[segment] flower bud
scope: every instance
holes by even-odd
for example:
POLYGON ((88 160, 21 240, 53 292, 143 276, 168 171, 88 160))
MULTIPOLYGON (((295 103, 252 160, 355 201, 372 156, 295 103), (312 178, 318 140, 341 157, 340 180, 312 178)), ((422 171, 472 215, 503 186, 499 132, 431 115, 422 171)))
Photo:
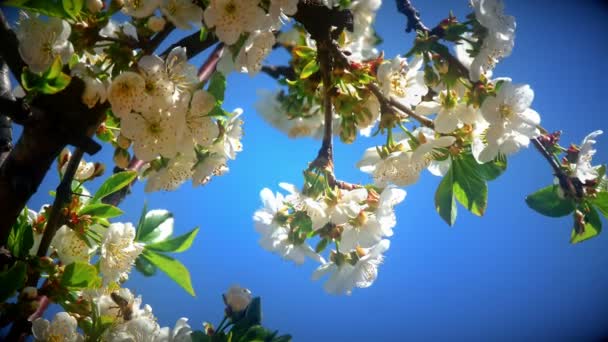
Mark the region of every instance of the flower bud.
POLYGON ((163 30, 165 26, 166 22, 164 18, 162 17, 152 16, 148 19, 147 26, 151 31, 155 32, 159 32, 163 30))
POLYGON ((121 148, 125 150, 129 148, 131 144, 131 140, 130 140, 121 134, 117 137, 116 142, 116 144, 121 148))
POLYGON ((68 148, 64 148, 60 153, 58 157, 58 169, 61 171, 64 167, 69 161, 71 157, 71 153, 68 148))
POLYGON ((129 152, 121 148, 116 148, 115 150, 114 157, 113 159, 117 167, 125 169, 128 167, 130 156, 129 152))
POLYGON ((252 295, 250 290, 241 287, 237 285, 233 285, 224 296, 224 301, 226 305, 230 308, 232 312, 240 312, 246 309, 250 303, 252 299, 252 295))
POLYGON ((28 286, 29 287, 25 287, 21 292, 20 297, 21 299, 30 300, 34 300, 37 296, 37 289, 36 287, 28 286))
POLYGON ((86 5, 87 9, 92 13, 98 13, 103 7, 103 1, 99 0, 87 0, 86 5))
POLYGON ((101 163, 97 162, 94 164, 95 168, 93 174, 90 179, 94 178, 99 177, 103 175, 105 171, 105 165, 101 163))

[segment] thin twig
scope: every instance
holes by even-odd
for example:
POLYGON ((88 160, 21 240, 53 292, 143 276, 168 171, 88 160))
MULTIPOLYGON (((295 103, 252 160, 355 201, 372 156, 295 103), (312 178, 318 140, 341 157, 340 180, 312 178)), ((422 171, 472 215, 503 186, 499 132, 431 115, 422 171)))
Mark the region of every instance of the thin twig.
POLYGON ((295 72, 291 66, 283 66, 269 65, 266 65, 262 66, 261 71, 265 73, 271 77, 275 79, 279 79, 283 77, 287 79, 295 79, 295 72))
POLYGON ((406 16, 408 20, 406 28, 406 32, 410 32, 415 29, 416 30, 424 31, 429 32, 429 28, 425 26, 421 20, 419 15, 419 11, 414 7, 410 0, 396 0, 396 3, 398 11, 406 16))
POLYGON ((206 83, 217 68, 220 59, 223 53, 225 46, 222 42, 216 46, 216 47, 212 52, 204 63, 200 67, 198 72, 199 82, 206 83))
POLYGON ((400 111, 419 122, 422 125, 426 127, 433 128, 434 126, 433 121, 427 118, 421 116, 416 113, 393 97, 386 97, 375 83, 368 84, 368 88, 378 99, 382 103, 388 104, 391 108, 396 109, 400 111))
POLYGON ((333 112, 331 99, 332 95, 331 70, 332 70, 331 57, 328 44, 330 44, 329 40, 325 41, 318 41, 318 59, 323 85, 323 101, 324 123, 324 132, 322 141, 322 145, 315 160, 311 164, 311 166, 333 172, 333 112))
MULTIPOLYGON (((66 170, 61 181, 56 190, 56 196, 51 209, 40 245, 36 255, 40 257, 46 256, 48 249, 53 238, 60 225, 62 216, 62 210, 64 206, 70 202, 71 196, 71 185, 72 181, 84 154, 83 150, 79 148, 76 148, 68 163, 66 170)), ((30 285, 35 286, 35 284, 30 285)))
POLYGON ((211 46, 217 43, 218 41, 217 37, 213 33, 208 33, 206 37, 202 42, 200 39, 200 32, 196 32, 192 34, 183 38, 170 46, 164 51, 159 55, 163 58, 167 57, 171 50, 177 47, 185 47, 186 49, 187 58, 189 59, 197 55, 211 46))
POLYGON ((153 53, 158 47, 171 33, 175 28, 174 24, 168 23, 167 23, 163 29, 163 30, 157 33, 150 39, 146 45, 143 50, 147 53, 153 53))

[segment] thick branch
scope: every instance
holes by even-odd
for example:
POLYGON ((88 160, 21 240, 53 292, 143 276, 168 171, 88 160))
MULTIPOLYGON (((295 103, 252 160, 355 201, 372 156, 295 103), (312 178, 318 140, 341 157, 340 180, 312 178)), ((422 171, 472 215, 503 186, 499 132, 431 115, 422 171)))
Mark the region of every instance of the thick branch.
POLYGON ((13 145, 12 136, 12 121, 8 115, 4 114, 5 110, 5 105, 7 101, 10 106, 14 103, 14 97, 12 93, 11 85, 8 66, 4 61, 2 57, 0 57, 0 101, 3 101, 0 105, 0 166, 2 164, 12 149, 13 145))
POLYGON ((212 52, 207 59, 201 66, 198 71, 198 75, 200 83, 206 83, 215 71, 225 47, 223 43, 219 43, 216 47, 212 52))
POLYGON ((25 65, 18 51, 18 41, 16 35, 11 29, 1 9, 0 10, 0 54, 17 80, 19 78, 20 74, 25 65))
POLYGON ((95 152, 101 147, 90 139, 105 115, 105 106, 100 105, 90 109, 81 102, 81 95, 85 84, 78 78, 73 78, 69 86, 61 92, 53 95, 39 95, 31 106, 35 111, 28 119, 19 140, 0 168, 0 207, 2 211, 0 218, 0 246, 5 245, 11 228, 16 219, 29 199, 37 190, 46 173, 62 149, 68 144, 80 147, 89 154, 95 152), (35 109, 44 107, 44 111, 35 109))
POLYGON ((145 46, 143 48, 145 52, 149 54, 154 52, 158 47, 171 33, 175 28, 174 24, 168 23, 167 23, 163 29, 163 30, 155 34, 153 38, 149 40, 145 46))
POLYGON ((331 62, 331 58, 328 44, 331 44, 329 40, 325 41, 318 41, 318 62, 319 62, 323 85, 323 101, 324 123, 324 131, 322 145, 315 160, 311 165, 312 166, 327 170, 333 173, 333 123, 332 94, 331 72, 332 68, 331 62))
POLYGON ((217 38, 214 34, 208 33, 206 37, 203 41, 200 41, 200 35, 198 31, 192 34, 183 38, 170 46, 160 55, 162 58, 166 58, 171 51, 172 50, 177 47, 185 47, 188 59, 192 58, 208 48, 218 42, 217 38))

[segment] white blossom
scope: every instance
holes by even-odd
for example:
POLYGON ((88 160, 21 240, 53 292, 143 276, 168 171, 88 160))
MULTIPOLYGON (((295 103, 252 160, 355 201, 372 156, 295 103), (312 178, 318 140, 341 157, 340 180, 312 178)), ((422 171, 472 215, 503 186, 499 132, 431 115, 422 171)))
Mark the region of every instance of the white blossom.
POLYGON ((20 12, 17 29, 15 31, 19 44, 18 50, 20 55, 32 72, 40 73, 45 71, 52 63, 56 57, 60 57, 63 64, 67 63, 74 52, 74 49, 69 39, 71 32, 71 28, 68 22, 55 17, 49 17, 46 22, 37 15, 24 12, 20 12))
POLYGON ((240 312, 246 309, 252 300, 252 294, 249 289, 243 288, 237 285, 232 285, 229 289, 223 296, 225 302, 228 307, 234 312, 240 312))
POLYGON ((197 73, 198 72, 196 67, 188 62, 187 52, 185 47, 175 47, 170 52, 166 59, 165 64, 168 78, 173 84, 175 88, 178 92, 192 92, 199 81, 197 73))
POLYGON ((101 244, 99 266, 105 282, 116 281, 122 277, 126 276, 130 271, 135 260, 143 250, 143 244, 134 241, 135 235, 135 229, 131 223, 113 223, 106 230, 101 244))
MULTIPOLYGON (((91 162, 87 162, 83 159, 81 159, 74 175, 74 179, 78 181, 83 181, 88 179, 92 177, 95 171, 95 163, 91 162)), ((66 172, 69 160, 71 159, 71 152, 66 147, 60 152, 59 159, 63 164, 61 167, 60 172, 62 175, 66 172)))
POLYGON ((267 56, 272 50, 272 48, 275 43, 275 35, 270 31, 256 31, 251 33, 241 49, 237 58, 238 65, 241 72, 246 72, 251 76, 253 76, 259 72, 262 66, 262 63, 267 56))
POLYGON ((421 100, 422 96, 426 94, 428 89, 424 81, 424 73, 418 70, 422 67, 422 59, 418 58, 413 61, 411 65, 408 65, 407 60, 397 55, 392 61, 383 64, 378 67, 377 79, 380 83, 382 92, 386 96, 391 96, 406 106, 410 106, 417 105, 421 100))
POLYGON ((486 145, 479 155, 480 162, 488 162, 494 159, 499 154, 503 154, 508 155, 516 152, 523 147, 527 147, 531 138, 538 136, 539 132, 536 127, 540 122, 540 115, 530 107, 534 97, 534 93, 528 85, 514 84, 509 80, 505 80, 500 89, 495 97, 488 97, 483 103, 480 109, 483 116, 489 125, 485 135, 486 145))
POLYGON ((596 143, 596 138, 604 132, 600 130, 598 130, 591 133, 585 137, 580 147, 576 161, 577 162, 573 165, 574 169, 573 175, 583 183, 591 180, 595 180, 598 176, 598 170, 599 166, 593 166, 591 163, 593 157, 596 153, 596 150, 593 145, 596 143))
POLYGON ((146 83, 145 79, 137 73, 126 71, 114 78, 108 90, 108 100, 111 105, 113 113, 120 118, 126 117, 130 114, 132 110, 140 110, 147 99, 141 95, 145 92, 146 83))
POLYGON ((305 262, 306 257, 319 262, 324 262, 322 257, 313 250, 307 243, 297 244, 297 245, 290 241, 288 236, 289 228, 284 226, 277 220, 279 215, 284 215, 285 206, 283 202, 285 198, 278 192, 275 196, 270 189, 265 188, 261 191, 260 196, 265 207, 255 212, 254 217, 255 229, 261 236, 259 243, 265 249, 271 252, 276 253, 285 259, 290 260, 299 265, 305 262))
POLYGON ((371 286, 376 279, 379 265, 383 262, 383 253, 390 247, 390 240, 382 240, 372 248, 357 248, 357 254, 359 258, 354 265, 347 261, 343 261, 339 264, 335 262, 329 262, 322 265, 314 271, 312 278, 316 280, 326 275, 330 275, 324 286, 325 291, 334 295, 351 294, 354 287, 365 288, 371 286))
POLYGON ((194 167, 194 172, 192 176, 192 182, 193 186, 205 185, 211 180, 212 176, 222 175, 229 170, 226 164, 226 158, 222 155, 211 153, 202 159, 198 161, 194 167))
POLYGON ((176 157, 171 159, 166 167, 164 167, 160 170, 152 173, 148 176, 148 180, 145 187, 145 192, 155 192, 160 190, 171 191, 175 190, 193 175, 193 169, 195 162, 192 158, 184 155, 179 155, 176 157))
POLYGON ((62 342, 75 342, 84 341, 83 336, 77 332, 77 320, 66 312, 60 312, 56 314, 51 322, 43 318, 38 318, 32 322, 32 333, 36 341, 51 342, 61 341, 62 342))
POLYGON ((243 121, 239 118, 243 111, 239 107, 233 111, 231 118, 225 122, 225 126, 221 141, 215 143, 211 148, 214 152, 222 154, 227 158, 232 159, 236 159, 236 153, 242 151, 242 145, 241 141, 242 135, 242 125, 243 121))
POLYGON ((247 32, 253 32, 256 30, 265 28, 269 26, 269 19, 261 8, 258 5, 260 0, 211 0, 204 12, 204 21, 208 28, 215 28, 215 33, 220 40, 228 45, 235 44, 241 34, 247 32))
POLYGON ((88 263, 91 254, 94 250, 94 248, 88 246, 87 242, 85 241, 86 237, 78 233, 66 225, 62 225, 57 231, 51 242, 51 246, 58 256, 60 261, 65 265, 68 265, 74 262, 81 262, 88 263))
POLYGON ((160 4, 160 0, 123 0, 124 4, 122 11, 125 14, 137 18, 144 18, 152 15, 154 11, 158 8, 160 4))
POLYGON ((136 41, 138 41, 137 29, 133 26, 130 22, 126 21, 119 24, 112 20, 109 20, 106 26, 103 27, 99 32, 100 37, 115 38, 119 38, 119 33, 120 33, 136 41))
POLYGON ((156 321, 145 316, 140 316, 121 324, 115 325, 108 329, 103 337, 104 340, 111 341, 148 342, 157 340, 161 334, 160 327, 156 321))
POLYGON ((514 45, 515 33, 515 21, 514 17, 504 15, 504 6, 501 0, 471 0, 471 5, 475 12, 475 17, 479 23, 487 29, 487 33, 483 39, 482 45, 480 50, 471 63, 470 70, 470 78, 475 81, 479 80, 480 75, 485 73, 486 77, 490 77, 488 74, 494 67, 499 60, 510 55, 514 45))
POLYGON ((144 79, 145 83, 144 92, 147 96, 145 101, 146 105, 153 108, 166 108, 174 104, 174 100, 173 95, 175 91, 175 87, 174 83, 170 81, 165 62, 159 57, 155 55, 146 55, 141 58, 138 63, 138 67, 140 74, 144 79))
POLYGON ((270 0, 269 13, 271 19, 273 23, 273 27, 278 29, 282 23, 287 21, 289 16, 293 16, 297 11, 298 0, 270 0))
POLYGON ((176 27, 184 30, 188 30, 192 28, 191 23, 193 23, 196 27, 200 27, 202 24, 203 13, 202 9, 191 0, 162 0, 160 10, 176 27))
POLYGON ((417 115, 427 116, 436 112, 437 115, 434 120, 434 130, 438 133, 448 134, 459 128, 464 124, 473 124, 479 114, 478 110, 469 106, 465 103, 457 100, 455 91, 448 93, 444 91, 433 101, 424 101, 418 104, 415 111, 417 115))
POLYGON ((160 329, 160 333, 156 340, 158 342, 191 342, 192 340, 191 333, 192 335, 192 330, 191 326, 187 323, 189 319, 182 317, 177 320, 173 329, 171 329, 168 327, 164 327, 160 329))
POLYGON ((168 110, 150 108, 140 113, 133 113, 125 117, 121 121, 121 134, 133 141, 133 149, 136 156, 140 159, 146 161, 150 161, 160 155, 167 158, 171 158, 175 156, 180 148, 177 143, 183 131, 185 122, 181 108, 172 108, 168 110))
POLYGON ((204 90, 197 90, 193 94, 188 111, 185 116, 185 128, 180 145, 185 147, 197 144, 206 147, 211 145, 215 139, 219 136, 219 127, 212 117, 208 116, 209 112, 214 108, 216 101, 213 95, 204 90))

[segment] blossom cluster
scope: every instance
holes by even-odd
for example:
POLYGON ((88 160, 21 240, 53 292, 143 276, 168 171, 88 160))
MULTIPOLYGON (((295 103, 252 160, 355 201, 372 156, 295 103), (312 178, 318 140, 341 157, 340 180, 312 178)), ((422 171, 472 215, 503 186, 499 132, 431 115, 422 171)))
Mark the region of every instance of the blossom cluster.
POLYGON ((260 194, 264 207, 254 214, 255 228, 261 236, 260 244, 263 248, 297 264, 302 264, 308 258, 321 264, 313 275, 313 280, 328 274, 329 278, 325 284, 326 291, 333 294, 350 294, 354 287, 364 288, 371 286, 377 276, 377 269, 382 262, 384 252, 389 249, 390 242, 386 238, 392 236, 396 220, 393 207, 405 199, 405 191, 392 186, 385 187, 379 194, 374 188, 361 188, 346 190, 337 188, 315 196, 300 192, 291 184, 281 183, 280 185, 288 194, 274 193, 269 189, 263 189, 260 194), (327 261, 320 253, 328 244, 334 242, 337 250, 331 251, 327 261), (307 240, 317 235, 320 240, 314 250, 307 240))

